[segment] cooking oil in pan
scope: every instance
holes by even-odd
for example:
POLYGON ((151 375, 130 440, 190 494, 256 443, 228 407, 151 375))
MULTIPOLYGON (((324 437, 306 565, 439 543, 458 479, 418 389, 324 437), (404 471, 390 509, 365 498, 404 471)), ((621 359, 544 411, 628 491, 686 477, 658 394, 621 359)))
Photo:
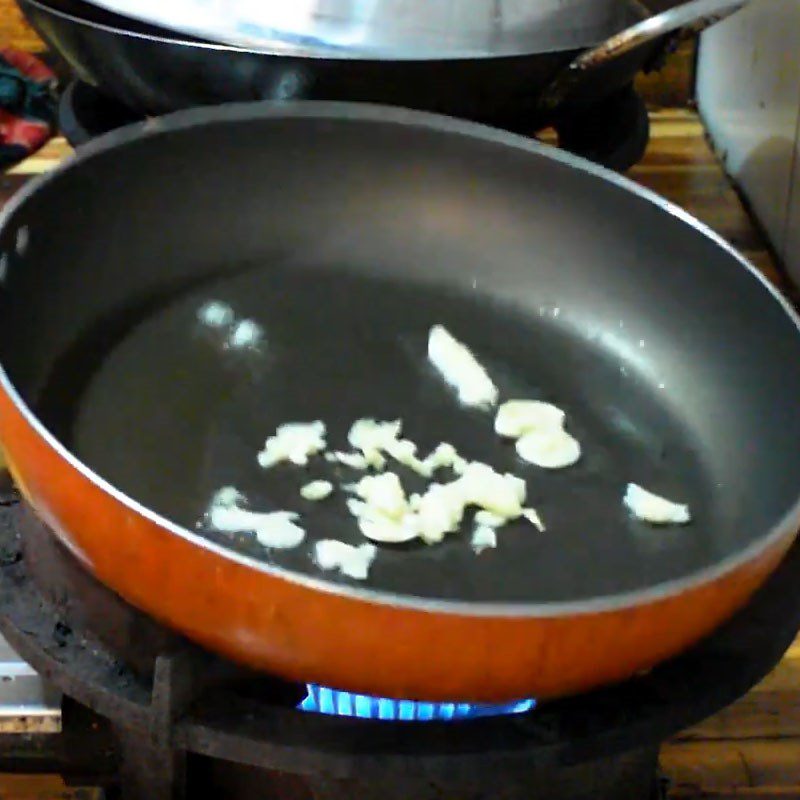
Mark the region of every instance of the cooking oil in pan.
MULTIPOLYGON (((265 440, 282 422, 324 420, 331 449, 347 449, 346 434, 354 419, 403 419, 405 433, 426 453, 441 441, 451 442, 462 455, 525 478, 530 500, 547 524, 545 535, 521 521, 499 531, 497 548, 476 556, 469 546, 469 526, 434 547, 420 543, 382 548, 365 585, 404 594, 483 601, 555 601, 630 590, 683 575, 713 562, 737 534, 719 523, 707 501, 709 480, 689 432, 673 412, 668 393, 603 348, 569 327, 569 308, 554 314, 525 313, 475 295, 325 270, 282 271, 266 267, 232 275, 151 304, 100 349, 91 330, 67 357, 69 380, 52 379, 40 405, 45 420, 91 468, 134 499, 194 531, 215 490, 235 485, 256 509, 298 510, 308 534, 305 544, 291 551, 268 551, 247 534, 204 534, 240 552, 294 570, 346 581, 318 571, 310 555, 315 539, 334 538, 355 544, 363 541, 339 487, 327 501, 314 504, 300 498, 300 488, 313 479, 327 479, 337 487, 357 479, 359 473, 316 456, 305 468, 283 464, 264 471, 255 459, 265 440), (500 398, 545 399, 566 409, 568 430, 582 443, 583 457, 574 467, 552 473, 523 463, 493 431, 493 414, 461 406, 426 361, 427 332, 439 322, 473 350, 500 390, 500 398), (694 522, 680 529, 658 530, 631 519, 620 502, 630 480, 691 504, 694 522), (63 403, 67 383, 74 402, 63 403)), ((422 489, 422 478, 397 467, 408 492, 422 489)))

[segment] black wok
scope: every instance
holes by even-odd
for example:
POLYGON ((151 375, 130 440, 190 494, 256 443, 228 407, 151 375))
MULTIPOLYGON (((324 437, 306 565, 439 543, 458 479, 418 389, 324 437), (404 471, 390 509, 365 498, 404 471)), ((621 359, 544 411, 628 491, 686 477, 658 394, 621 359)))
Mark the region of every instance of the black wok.
MULTIPOLYGON (((189 107, 235 101, 314 99, 377 102, 439 112, 513 128, 525 126, 529 132, 548 123, 566 120, 579 127, 578 113, 629 86, 638 71, 654 64, 678 29, 705 25, 738 8, 745 0, 706 0, 656 18, 662 23, 608 40, 594 51, 565 50, 515 56, 444 60, 377 60, 292 57, 244 50, 193 39, 108 12, 80 0, 19 0, 21 9, 49 45, 84 79, 141 114, 158 114, 189 107)), ((638 2, 622 6, 619 28, 608 32, 610 37, 626 26, 641 21, 647 12, 638 2)))

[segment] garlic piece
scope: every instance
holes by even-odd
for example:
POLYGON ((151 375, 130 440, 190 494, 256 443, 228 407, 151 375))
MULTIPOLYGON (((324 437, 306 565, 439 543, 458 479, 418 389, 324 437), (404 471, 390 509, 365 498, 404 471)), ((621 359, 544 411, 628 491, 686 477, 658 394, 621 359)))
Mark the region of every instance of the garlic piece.
POLYGON ((431 475, 440 468, 451 468, 457 474, 462 474, 468 462, 459 455, 455 447, 452 444, 441 442, 422 462, 423 467, 427 474, 431 475))
POLYGON ((487 465, 480 462, 471 462, 465 467, 463 475, 451 483, 443 484, 433 483, 421 497, 412 497, 411 508, 416 511, 420 538, 430 544, 442 541, 445 535, 457 531, 462 521, 467 506, 477 506, 480 510, 476 513, 475 520, 479 528, 498 528, 523 514, 522 504, 526 495, 526 487, 524 481, 510 474, 500 474, 487 465))
POLYGON ((481 554, 484 550, 497 547, 497 537, 495 529, 492 527, 478 525, 473 532, 471 541, 471 545, 476 554, 481 554))
POLYGON ((448 484, 432 484, 420 498, 416 510, 418 536, 429 545, 442 541, 445 535, 456 531, 462 521, 466 504, 460 486, 456 482, 448 484))
POLYGON ((239 490, 232 486, 221 487, 213 496, 209 508, 220 507, 230 507, 245 502, 245 496, 239 490))
POLYGON ((507 518, 500 516, 488 511, 480 510, 475 515, 475 523, 480 527, 496 528, 504 525, 508 522, 507 518))
POLYGON ((234 323, 228 335, 225 345, 227 348, 240 350, 257 348, 263 337, 263 330, 260 325, 253 320, 249 319, 242 319, 234 323))
MULTIPOLYGON (((379 470, 385 468, 386 462, 384 454, 423 477, 430 478, 437 469, 444 467, 451 467, 457 472, 463 469, 466 463, 451 444, 441 443, 423 460, 417 456, 417 445, 409 439, 401 438, 402 424, 401 420, 387 421, 380 421, 370 418, 363 418, 354 422, 348 434, 348 442, 362 455, 365 464, 379 470)), ((341 454, 336 453, 337 458, 346 464, 341 454)))
POLYGON ((394 519, 400 519, 408 510, 408 503, 401 483, 398 476, 390 471, 382 474, 365 476, 355 486, 355 492, 364 502, 367 506, 384 515, 394 519))
POLYGON ((633 483, 628 483, 623 500, 623 503, 633 515, 642 520, 655 525, 680 524, 687 524, 692 520, 688 505, 676 503, 656 494, 652 493, 633 483))
POLYGON ((266 547, 278 549, 290 549, 299 545, 305 539, 305 530, 294 523, 300 516, 295 512, 280 511, 268 512, 254 512, 241 507, 240 503, 244 502, 244 496, 233 487, 224 487, 215 494, 208 509, 207 516, 210 526, 216 530, 223 532, 253 532, 259 543, 266 547))
POLYGON ((355 449, 362 450, 375 449, 382 450, 390 443, 398 438, 402 429, 402 424, 401 420, 379 422, 371 418, 362 418, 353 423, 348 434, 348 441, 355 449))
POLYGON ((308 483, 301 487, 300 492, 301 496, 307 500, 316 502, 326 499, 333 491, 334 487, 332 483, 326 480, 316 480, 308 483))
POLYGON ((197 317, 200 322, 208 327, 218 329, 228 327, 234 323, 235 315, 232 307, 226 303, 215 300, 210 300, 201 306, 197 312, 197 317))
POLYGON ((298 512, 276 511, 267 513, 258 514, 254 531, 257 541, 264 547, 280 549, 290 549, 299 545, 305 538, 305 530, 295 523, 299 516, 298 512))
POLYGON ((366 470, 370 465, 366 457, 361 453, 352 453, 338 451, 331 453, 327 453, 325 457, 328 462, 337 462, 356 470, 366 470))
POLYGON ((369 465, 377 469, 382 469, 385 465, 385 459, 382 454, 392 443, 397 441, 401 430, 402 424, 400 420, 385 422, 379 422, 370 418, 363 418, 353 423, 348 434, 348 441, 353 448, 361 452, 369 465))
POLYGON ((495 529, 524 514, 522 506, 526 495, 526 487, 524 481, 510 474, 500 474, 487 465, 480 462, 470 462, 466 467, 462 476, 448 484, 432 484, 426 493, 412 504, 417 514, 420 539, 430 544, 440 542, 446 534, 457 531, 462 521, 467 506, 476 506, 480 509, 476 514, 475 520, 478 527, 495 529))
POLYGON ((560 469, 573 465, 581 458, 581 450, 579 442, 563 429, 542 429, 529 432, 522 436, 516 443, 516 451, 520 458, 539 467, 550 469, 560 469))
POLYGON ((559 430, 563 429, 565 417, 564 411, 549 403, 532 400, 511 400, 504 403, 499 407, 495 418, 494 429, 501 436, 516 439, 534 430, 559 430))
POLYGON ((457 481, 466 504, 476 506, 506 519, 517 519, 522 513, 522 507, 526 494, 526 487, 524 481, 508 473, 500 474, 487 465, 480 462, 471 462, 467 466, 463 474, 457 481))
POLYGON ((407 439, 399 439, 387 444, 385 451, 395 460, 423 477, 430 477, 432 472, 427 465, 416 456, 417 447, 415 443, 407 439))
POLYGON ((385 543, 401 543, 409 541, 417 537, 419 532, 416 523, 416 518, 408 503, 400 480, 395 473, 388 472, 378 475, 365 476, 352 488, 362 500, 348 499, 348 509, 357 518, 360 530, 370 540, 385 543))
POLYGON ((429 477, 430 473, 416 455, 417 447, 412 441, 400 438, 402 424, 401 420, 387 421, 380 421, 370 418, 362 418, 353 423, 348 434, 348 441, 354 449, 360 451, 367 465, 379 470, 383 469, 386 463, 384 452, 400 463, 425 477, 429 477))
POLYGON ((565 413, 559 408, 549 403, 530 400, 512 400, 501 405, 495 418, 494 429, 499 435, 509 438, 517 438, 516 450, 521 459, 540 467, 550 469, 558 469, 570 466, 578 461, 581 456, 580 443, 564 429, 565 413))
POLYGON ((347 507, 351 514, 356 517, 360 517, 366 511, 366 505, 363 501, 352 498, 348 498, 346 502, 347 507))
POLYGON ((369 570, 377 554, 377 548, 370 544, 363 544, 359 546, 353 546, 341 541, 329 539, 316 542, 314 550, 315 561, 322 570, 338 570, 341 574, 357 580, 363 580, 367 578, 369 570))
POLYGON ((258 454, 257 459, 260 466, 264 468, 269 468, 282 461, 287 461, 299 466, 304 466, 308 463, 309 457, 320 452, 325 449, 326 425, 320 420, 308 423, 295 422, 282 424, 278 427, 275 434, 266 440, 263 450, 258 454))
POLYGON ((456 339, 441 325, 435 325, 430 329, 428 341, 428 359, 445 380, 456 392, 460 401, 469 407, 488 408, 497 403, 498 390, 486 371, 467 347, 456 339))
POLYGON ((357 519, 359 528, 364 536, 371 541, 388 544, 401 544, 412 540, 418 537, 419 533, 416 523, 416 517, 412 514, 407 514, 396 520, 376 512, 368 506, 357 519))
POLYGON ((432 483, 423 494, 414 494, 407 499, 398 475, 392 472, 365 476, 355 485, 342 487, 358 496, 347 500, 348 511, 357 519, 360 530, 369 540, 385 543, 402 543, 418 538, 429 544, 441 542, 446 535, 459 529, 467 506, 477 506, 476 523, 479 527, 496 528, 523 515, 526 492, 525 482, 513 475, 498 473, 489 466, 480 462, 472 462, 465 465, 462 476, 449 483, 432 483))

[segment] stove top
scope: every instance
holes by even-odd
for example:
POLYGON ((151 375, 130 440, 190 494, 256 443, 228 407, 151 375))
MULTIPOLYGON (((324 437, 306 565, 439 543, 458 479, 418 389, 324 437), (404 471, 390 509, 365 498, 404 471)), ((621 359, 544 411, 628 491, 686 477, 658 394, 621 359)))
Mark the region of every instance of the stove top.
MULTIPOLYGON (((605 98, 598 104, 586 107, 581 113, 575 113, 555 124, 559 145, 565 149, 617 171, 625 171, 638 162, 644 154, 649 138, 649 122, 645 104, 631 85, 605 98)), ((75 148, 102 134, 145 118, 131 110, 119 101, 80 81, 74 81, 66 87, 59 104, 58 121, 61 132, 75 148)), ((524 117, 514 120, 504 120, 500 126, 525 135, 536 135, 524 117)))
POLYGON ((631 800, 658 796, 656 768, 660 742, 738 699, 771 670, 792 642, 800 624, 800 541, 795 544, 780 567, 744 610, 692 650, 626 683, 577 697, 512 709, 493 709, 494 716, 432 721, 417 707, 412 719, 402 717, 400 700, 381 718, 381 700, 365 698, 377 719, 337 713, 341 692, 295 684, 245 670, 202 650, 130 606, 88 574, 8 486, 0 494, 0 631, 26 662, 17 662, 39 679, 41 716, 61 721, 62 733, 49 735, 61 743, 55 768, 67 774, 77 769, 85 786, 87 769, 94 781, 129 798, 181 798, 211 787, 228 799, 268 796, 330 800, 347 797, 426 800, 496 798, 631 800), (64 758, 65 741, 71 742, 72 760, 64 758))

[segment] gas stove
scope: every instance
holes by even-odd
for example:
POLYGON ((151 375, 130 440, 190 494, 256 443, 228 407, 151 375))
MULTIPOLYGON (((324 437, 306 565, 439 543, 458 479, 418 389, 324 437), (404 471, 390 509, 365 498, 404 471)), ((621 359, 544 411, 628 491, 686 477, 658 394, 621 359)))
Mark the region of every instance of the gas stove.
MULTIPOLYGON (((644 154, 649 138, 649 124, 647 111, 643 101, 632 86, 627 86, 596 103, 588 106, 579 114, 575 113, 555 123, 555 133, 560 147, 618 171, 625 171, 638 162, 644 154)), ((58 124, 62 133, 73 147, 79 146, 102 134, 127 124, 145 119, 118 101, 86 83, 75 80, 66 87, 60 99, 58 114, 58 124)), ((515 119, 481 120, 487 124, 494 125, 525 135, 538 135, 523 112, 515 119)))
POLYGON ((0 772, 24 769, 30 764, 63 774, 67 780, 104 787, 108 797, 169 799, 200 796, 202 791, 233 800, 260 797, 325 800, 342 798, 440 800, 447 797, 515 799, 519 798, 616 800, 660 797, 657 762, 662 741, 735 701, 770 671, 790 645, 800 624, 800 542, 794 545, 784 562, 743 611, 691 651, 627 682, 582 696, 538 704, 531 698, 504 706, 474 706, 459 702, 436 704, 352 695, 332 688, 290 683, 240 668, 199 648, 133 608, 89 575, 22 501, 6 476, 0 499, 0 630, 14 650, 5 650, 0 691, 0 721, 25 720, 27 746, 0 744, 0 772))

